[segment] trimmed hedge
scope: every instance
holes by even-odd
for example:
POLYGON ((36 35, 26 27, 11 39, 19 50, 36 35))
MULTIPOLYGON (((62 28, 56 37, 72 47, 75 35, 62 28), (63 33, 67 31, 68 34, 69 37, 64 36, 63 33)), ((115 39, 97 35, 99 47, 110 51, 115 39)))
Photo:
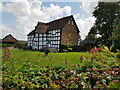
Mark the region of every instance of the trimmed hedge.
POLYGON ((70 52, 81 52, 88 51, 94 46, 86 45, 61 45, 60 51, 63 52, 65 50, 67 50, 70 52), (72 48, 72 50, 68 50, 69 49, 67 48, 72 48))
POLYGON ((15 45, 13 44, 2 44, 1 42, 0 46, 3 47, 10 47, 15 45))

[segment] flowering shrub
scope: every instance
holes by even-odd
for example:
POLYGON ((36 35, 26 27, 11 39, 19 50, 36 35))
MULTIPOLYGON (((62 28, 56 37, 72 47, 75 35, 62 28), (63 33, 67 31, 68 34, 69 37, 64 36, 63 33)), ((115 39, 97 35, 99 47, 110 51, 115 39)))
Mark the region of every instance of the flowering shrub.
MULTIPOLYGON (((80 63, 67 67, 63 67, 59 66, 53 67, 46 66, 42 67, 35 65, 30 64, 28 59, 27 59, 23 65, 23 66, 17 68, 17 69, 12 65, 10 64, 13 63, 15 61, 14 59, 8 60, 7 63, 3 63, 3 68, 2 66, 3 74, 3 89, 32 89, 51 88, 87 88, 91 89, 100 88, 112 88, 119 89, 120 81, 120 73, 119 52, 117 53, 113 53, 106 47, 101 51, 104 51, 104 53, 97 53, 91 54, 91 56, 90 58, 83 56, 85 55, 80 56, 80 63)), ((67 60, 65 60, 65 65, 67 62, 67 60)), ((41 55, 43 54, 40 54, 37 56, 41 55)))

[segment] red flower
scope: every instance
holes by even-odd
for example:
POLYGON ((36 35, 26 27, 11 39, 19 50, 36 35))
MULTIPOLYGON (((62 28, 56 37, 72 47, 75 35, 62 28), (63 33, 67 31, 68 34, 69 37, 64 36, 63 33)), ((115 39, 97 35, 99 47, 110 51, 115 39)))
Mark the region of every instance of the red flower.
POLYGON ((91 60, 94 60, 95 58, 96 57, 91 57, 91 60))
POLYGON ((97 56, 98 56, 98 54, 94 55, 97 56))
POLYGON ((111 75, 117 75, 117 73, 115 72, 111 72, 111 75))
POLYGON ((97 80, 98 76, 96 75, 95 74, 94 79, 97 80))
POLYGON ((81 55, 80 57, 80 61, 84 59, 84 55, 81 55))
POLYGON ((90 49, 89 53, 95 53, 95 50, 94 49, 90 49))
POLYGON ((40 54, 36 55, 38 56, 42 56, 41 52, 40 54))
POLYGON ((92 69, 95 71, 100 71, 100 69, 96 68, 97 69, 92 69))
POLYGON ((96 84, 100 84, 100 81, 97 81, 96 84))
POLYGON ((103 49, 101 48, 97 48, 99 51, 103 49))
POLYGON ((113 70, 112 66, 111 68, 110 66, 109 70, 113 70))

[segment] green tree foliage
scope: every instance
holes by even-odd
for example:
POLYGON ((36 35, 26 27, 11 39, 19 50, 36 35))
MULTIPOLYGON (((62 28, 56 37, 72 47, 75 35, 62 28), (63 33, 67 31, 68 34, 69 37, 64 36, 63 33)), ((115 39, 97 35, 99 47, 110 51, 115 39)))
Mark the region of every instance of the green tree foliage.
POLYGON ((92 40, 94 43, 96 39, 96 35, 94 34, 88 34, 86 37, 86 39, 92 40))
MULTIPOLYGON (((98 39, 102 42, 102 44, 112 45, 113 43, 112 41, 114 40, 119 40, 120 43, 120 39, 117 38, 120 38, 120 27, 119 29, 120 25, 120 2, 99 2, 97 7, 95 9, 93 13, 93 16, 97 17, 96 18, 95 24, 94 25, 91 29, 89 33, 90 34, 97 34, 101 35, 101 38, 98 39)), ((118 41, 117 42, 116 41, 114 42, 116 45, 118 41)))
POLYGON ((26 49, 27 47, 27 42, 23 41, 18 41, 20 42, 16 42, 14 46, 17 48, 26 49))

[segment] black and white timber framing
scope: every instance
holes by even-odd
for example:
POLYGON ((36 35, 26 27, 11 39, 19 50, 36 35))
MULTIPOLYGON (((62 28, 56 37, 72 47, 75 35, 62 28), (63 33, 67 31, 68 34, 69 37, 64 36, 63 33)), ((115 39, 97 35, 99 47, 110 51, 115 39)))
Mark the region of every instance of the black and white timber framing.
MULTIPOLYGON (((62 40, 61 42, 62 36, 62 32, 63 34, 62 30, 66 24, 70 25, 70 23, 73 27, 73 25, 75 26, 75 30, 73 31, 77 31, 76 34, 76 38, 79 33, 78 27, 77 26, 73 18, 73 16, 68 16, 70 17, 67 17, 60 19, 47 23, 38 22, 37 27, 36 25, 35 30, 31 31, 27 36, 27 41, 28 45, 27 43, 28 46, 33 48, 34 49, 39 50, 45 47, 52 48, 56 48, 59 52, 61 44, 62 40)), ((66 29, 68 29, 67 27, 66 29)))
POLYGON ((48 47, 55 48, 59 50, 60 46, 60 39, 61 35, 60 37, 61 33, 60 29, 55 29, 57 30, 49 30, 45 33, 36 33, 32 35, 28 36, 28 46, 32 46, 34 50, 35 49, 39 50, 44 47, 48 47))

